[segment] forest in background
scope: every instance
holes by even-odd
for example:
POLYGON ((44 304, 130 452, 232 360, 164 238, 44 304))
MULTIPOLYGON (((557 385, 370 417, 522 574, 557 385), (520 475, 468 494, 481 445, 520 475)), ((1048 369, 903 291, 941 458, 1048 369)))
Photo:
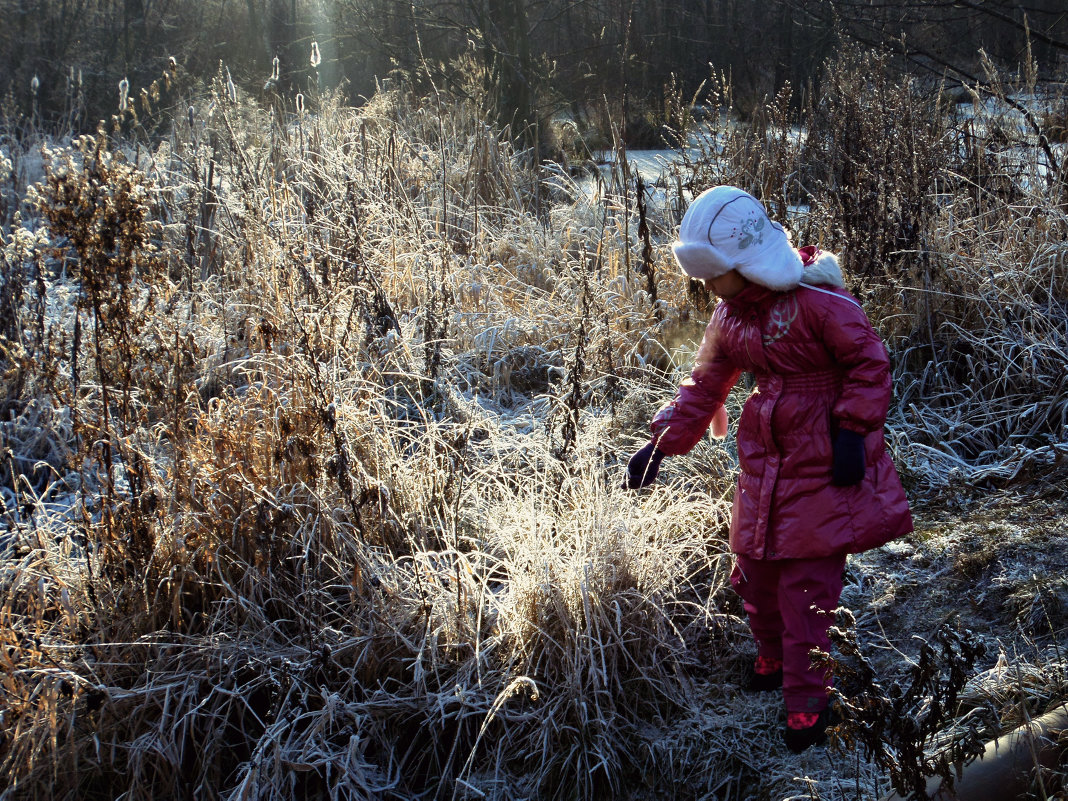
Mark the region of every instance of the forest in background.
MULTIPOLYGON (((116 110, 120 80, 147 89, 173 58, 186 82, 204 87, 224 64, 238 86, 262 96, 277 91, 280 96, 342 86, 345 99, 358 104, 390 76, 476 99, 490 118, 552 155, 547 122, 564 110, 611 142, 614 125, 628 146, 650 146, 661 141, 661 126, 676 124, 675 97, 693 98, 712 71, 729 74, 738 111, 746 115, 790 83, 797 104, 806 92, 819 92, 821 65, 847 41, 900 53, 911 72, 954 84, 982 82, 979 51, 1000 65, 1015 69, 1028 53, 1039 67, 1041 81, 1052 79, 1068 57, 1068 17, 1060 0, 900 3, 851 0, 682 0, 670 4, 652 0, 313 0, 113 0, 1 0, 0 80, 7 131, 20 118, 58 132, 87 133, 116 110), (320 60, 313 68, 308 57, 312 41, 318 44, 320 60)), ((173 103, 194 87, 165 98, 173 103)))
MULTIPOLYGON (((533 85, 539 109, 607 108, 580 133, 616 147, 591 196, 565 166, 533 158, 514 115, 500 115, 514 49, 455 31, 502 30, 504 4, 381 4, 420 12, 418 27, 379 14, 399 38, 356 22, 389 72, 373 89, 332 83, 323 65, 341 64, 312 24, 274 48, 267 15, 253 37, 242 25, 259 3, 189 5, 188 17, 266 45, 221 58, 212 36, 172 25, 181 3, 72 3, 7 5, 23 28, 0 52, 67 30, 99 66, 22 74, 3 103, 0 143, 0 799, 571 798, 878 799, 954 771, 986 742, 1068 700, 1068 507, 1063 490, 1068 462, 1068 177, 1060 18, 993 3, 931 3, 928 33, 907 5, 706 3, 698 8, 758 27, 757 6, 795 15, 794 33, 828 25, 828 50, 808 75, 778 84, 769 66, 754 91, 740 61, 677 80, 661 118, 688 138, 656 187, 628 169, 625 141, 670 76, 650 74, 648 95, 612 76, 645 74, 623 46, 603 50, 602 100, 533 85), (755 192, 801 241, 841 252, 847 280, 890 349, 895 383, 886 438, 915 510, 916 534, 849 561, 833 657, 838 678, 836 745, 792 757, 780 745, 781 700, 739 691, 753 649, 740 603, 730 587, 726 529, 737 462, 730 445, 703 440, 688 456, 667 460, 656 487, 637 494, 620 489, 626 457, 646 439, 648 420, 687 373, 712 300, 679 274, 665 245, 694 191, 723 182, 755 192), (189 49, 155 48, 142 74, 116 69, 116 53, 147 30, 189 49), (937 51, 940 13, 990 51, 937 51), (1003 52, 983 27, 1000 8, 1003 52), (705 81, 700 107, 690 106, 691 85, 705 81), (932 53, 955 66, 930 72, 932 53)), ((610 37, 629 28, 593 13, 619 4, 523 4, 528 32, 580 9, 610 37)), ((1056 798, 1066 780, 1063 762, 1034 773, 1035 797, 1056 798)), ((549 119, 550 141, 566 141, 567 119, 549 119)), ((745 386, 727 404, 737 421, 745 386)))

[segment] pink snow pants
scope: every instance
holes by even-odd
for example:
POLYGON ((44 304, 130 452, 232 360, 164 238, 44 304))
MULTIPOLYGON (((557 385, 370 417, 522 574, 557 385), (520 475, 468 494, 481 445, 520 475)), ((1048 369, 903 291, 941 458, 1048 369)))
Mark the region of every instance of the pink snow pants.
POLYGON ((731 578, 732 585, 743 600, 760 656, 783 661, 783 696, 787 712, 819 713, 827 706, 832 677, 819 670, 811 670, 809 651, 814 648, 829 651, 828 629, 834 623, 833 610, 837 607, 842 589, 842 573, 846 559, 845 554, 815 559, 757 560, 739 554, 731 578))

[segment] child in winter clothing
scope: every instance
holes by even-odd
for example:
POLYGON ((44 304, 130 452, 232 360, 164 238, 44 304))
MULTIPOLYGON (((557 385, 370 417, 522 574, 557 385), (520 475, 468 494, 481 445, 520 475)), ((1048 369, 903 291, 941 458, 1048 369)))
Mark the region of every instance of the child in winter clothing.
POLYGON ((743 370, 754 374, 757 387, 744 404, 737 435, 740 472, 733 505, 728 543, 737 560, 730 581, 743 600, 758 651, 748 690, 782 689, 787 712, 786 743, 795 753, 825 739, 830 676, 809 667, 811 648, 829 649, 828 629, 840 597, 846 555, 876 547, 913 530, 908 504, 884 442, 883 429, 891 392, 887 351, 857 301, 845 290, 836 257, 811 247, 794 250, 784 229, 770 220, 761 202, 738 188, 720 185, 701 194, 685 213, 673 251, 684 274, 703 282, 721 298, 706 329, 691 376, 651 422, 652 440, 629 461, 626 486, 637 489, 654 481, 663 457, 690 452, 711 424, 715 435, 726 435, 725 399, 743 370))

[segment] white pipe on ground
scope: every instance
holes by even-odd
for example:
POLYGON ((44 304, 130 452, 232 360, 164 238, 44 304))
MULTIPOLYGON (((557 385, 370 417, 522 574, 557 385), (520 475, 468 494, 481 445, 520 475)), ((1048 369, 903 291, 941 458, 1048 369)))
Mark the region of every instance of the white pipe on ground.
MULTIPOLYGON (((952 789, 942 786, 942 780, 937 777, 930 779, 926 789, 928 798, 934 801, 1008 801, 1022 797, 1031 789, 1036 766, 1052 769, 1057 767, 1065 744, 1057 742, 1059 732, 1068 728, 1068 704, 1059 707, 987 744, 983 753, 979 758, 965 766, 959 779, 954 780, 952 789)), ((904 801, 908 797, 893 793, 884 797, 881 801, 904 801)))

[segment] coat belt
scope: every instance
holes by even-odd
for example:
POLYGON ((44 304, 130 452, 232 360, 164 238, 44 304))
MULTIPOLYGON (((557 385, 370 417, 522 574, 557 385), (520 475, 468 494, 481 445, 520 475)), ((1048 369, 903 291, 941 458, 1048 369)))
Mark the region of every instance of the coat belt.
POLYGON ((758 374, 757 379, 758 390, 762 393, 767 393, 779 391, 792 392, 817 392, 841 389, 842 377, 840 372, 831 370, 806 373, 786 374, 758 374))

